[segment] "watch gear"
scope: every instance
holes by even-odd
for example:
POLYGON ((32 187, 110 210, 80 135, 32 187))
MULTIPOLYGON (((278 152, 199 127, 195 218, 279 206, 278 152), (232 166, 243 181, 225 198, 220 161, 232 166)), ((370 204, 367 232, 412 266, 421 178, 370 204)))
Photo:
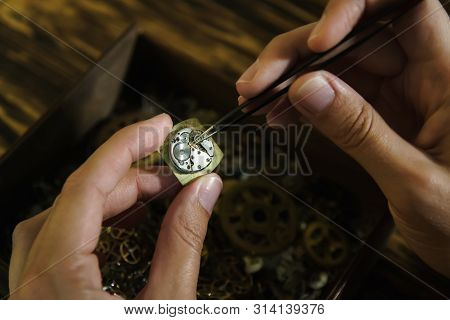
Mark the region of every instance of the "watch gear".
POLYGON ((312 221, 304 232, 304 241, 306 249, 309 254, 314 261, 321 266, 329 268, 337 266, 344 262, 348 255, 348 244, 344 235, 328 223, 321 221, 312 221))
POLYGON ((220 203, 220 211, 219 216, 223 229, 231 242, 241 249, 251 254, 262 255, 273 253, 281 250, 289 246, 295 238, 297 233, 297 213, 290 197, 283 192, 264 181, 259 179, 252 179, 243 181, 231 188, 224 186, 223 196, 220 203))

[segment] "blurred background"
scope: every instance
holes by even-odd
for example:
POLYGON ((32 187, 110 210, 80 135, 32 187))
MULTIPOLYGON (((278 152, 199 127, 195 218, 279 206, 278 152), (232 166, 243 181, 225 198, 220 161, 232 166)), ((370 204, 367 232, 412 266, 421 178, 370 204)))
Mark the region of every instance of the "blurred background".
MULTIPOLYGON (((8 292, 7 278, 12 232, 18 222, 40 212, 52 203, 67 176, 113 133, 122 127, 161 112, 156 104, 162 105, 182 118, 195 117, 208 124, 236 105, 235 81, 273 36, 319 19, 327 0, 245 0, 148 1, 140 0, 51 0, 43 1, 21 0, 1 0, 0 5, 0 294, 5 297, 8 292)), ((438 294, 406 272, 402 268, 447 294, 450 282, 426 267, 406 246, 402 238, 393 227, 382 195, 371 179, 350 159, 314 132, 306 151, 312 162, 313 175, 309 177, 277 177, 277 183, 381 251, 387 260, 345 234, 296 200, 254 175, 250 176, 238 172, 226 178, 223 196, 216 209, 204 250, 198 293, 200 299, 264 298, 310 299, 319 298, 428 299, 441 298, 438 294), (279 234, 271 234, 270 225, 274 220, 280 227, 279 234), (333 159, 335 167, 331 168, 324 159, 333 159), (256 185, 259 189, 257 195, 250 192, 256 185), (267 204, 264 210, 257 205, 261 202, 267 204), (275 204, 281 203, 281 212, 275 204)), ((139 211, 144 221, 138 226, 105 226, 97 251, 100 258, 105 289, 131 299, 145 283, 160 222, 167 206, 166 199, 142 207, 139 211), (124 251, 137 246, 140 254, 131 261, 124 251)), ((239 149, 265 145, 264 137, 256 137, 231 150, 225 150, 225 164, 235 161, 241 162, 239 149)), ((254 157, 260 160, 268 155, 255 152, 254 157)))

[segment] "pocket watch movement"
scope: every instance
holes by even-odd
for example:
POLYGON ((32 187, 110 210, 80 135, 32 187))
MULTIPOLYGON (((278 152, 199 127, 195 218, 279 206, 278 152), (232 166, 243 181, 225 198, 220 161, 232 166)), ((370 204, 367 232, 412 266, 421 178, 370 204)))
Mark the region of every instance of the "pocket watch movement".
POLYGON ((197 137, 204 132, 204 128, 197 119, 189 119, 179 123, 173 127, 172 131, 167 137, 162 147, 162 156, 164 161, 171 169, 182 185, 186 184, 198 177, 211 173, 219 164, 223 157, 223 153, 215 142, 210 138, 197 142, 197 137))

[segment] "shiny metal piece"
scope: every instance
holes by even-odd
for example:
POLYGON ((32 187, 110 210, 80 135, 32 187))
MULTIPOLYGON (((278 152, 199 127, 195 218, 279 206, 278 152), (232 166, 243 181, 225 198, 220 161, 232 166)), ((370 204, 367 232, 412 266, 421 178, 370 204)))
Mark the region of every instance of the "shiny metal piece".
POLYGON ((264 261, 262 257, 256 256, 245 256, 244 255, 243 260, 245 264, 245 271, 247 274, 251 274, 255 273, 259 271, 263 268, 264 264, 264 261))
POLYGON ((166 138, 160 150, 161 156, 164 163, 168 165, 181 184, 185 185, 199 177, 210 173, 214 171, 220 163, 223 158, 223 153, 213 139, 207 139, 199 142, 198 138, 205 129, 196 118, 191 118, 176 124, 166 138))
POLYGON ((211 164, 214 157, 214 146, 211 139, 204 140, 199 143, 194 143, 202 133, 201 131, 190 128, 184 128, 176 132, 171 141, 169 146, 170 156, 177 169, 184 173, 192 173, 200 171, 206 168, 211 164))
POLYGON ((142 251, 140 247, 135 241, 130 239, 125 239, 120 245, 120 253, 122 257, 123 260, 129 264, 133 265, 138 263, 141 259, 141 251, 142 251))
POLYGON ((310 281, 309 280, 309 285, 312 289, 317 290, 321 289, 326 286, 327 282, 328 284, 328 279, 329 277, 327 272, 321 271, 322 272, 317 272, 312 275, 310 281))

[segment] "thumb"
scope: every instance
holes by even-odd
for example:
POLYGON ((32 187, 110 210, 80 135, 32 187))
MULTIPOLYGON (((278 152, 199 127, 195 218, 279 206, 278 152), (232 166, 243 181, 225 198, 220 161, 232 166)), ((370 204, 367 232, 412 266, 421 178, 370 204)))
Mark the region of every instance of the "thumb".
POLYGON ((198 179, 184 187, 176 197, 170 206, 162 224, 156 245, 149 277, 149 283, 140 293, 139 298, 146 299, 196 299, 197 282, 200 266, 201 253, 209 219, 216 201, 222 189, 222 182, 219 176, 215 174, 209 174, 198 179))
POLYGON ((324 71, 320 71, 303 75, 290 87, 289 98, 294 107, 322 133, 363 166, 376 181, 387 197, 391 201, 400 207, 410 201, 404 197, 414 194, 405 190, 405 186, 420 183, 429 177, 424 175, 425 168, 430 168, 432 163, 424 154, 406 141, 390 128, 371 105, 349 86, 336 76, 324 71))

